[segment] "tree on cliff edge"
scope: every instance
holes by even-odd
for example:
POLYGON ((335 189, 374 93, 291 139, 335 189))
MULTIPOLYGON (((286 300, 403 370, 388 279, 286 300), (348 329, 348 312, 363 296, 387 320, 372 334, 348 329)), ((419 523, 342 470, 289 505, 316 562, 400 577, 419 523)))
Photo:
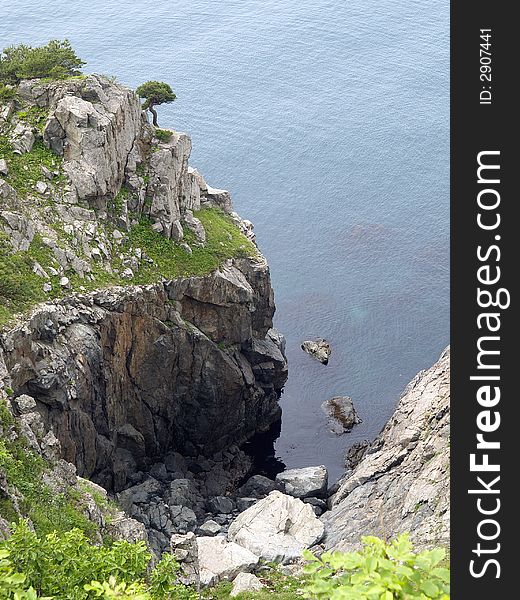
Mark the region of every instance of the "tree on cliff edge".
POLYGON ((151 112, 154 126, 158 127, 157 117, 157 113, 154 107, 161 104, 170 103, 176 99, 176 95, 167 83, 156 81, 148 81, 137 88, 136 91, 139 97, 144 99, 143 109, 151 112))

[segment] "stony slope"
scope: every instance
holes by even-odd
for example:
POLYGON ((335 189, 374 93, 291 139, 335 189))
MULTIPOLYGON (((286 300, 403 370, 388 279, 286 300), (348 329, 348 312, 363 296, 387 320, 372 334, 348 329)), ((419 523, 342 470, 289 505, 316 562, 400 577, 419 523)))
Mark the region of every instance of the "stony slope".
POLYGON ((354 466, 341 482, 338 489, 331 499, 331 510, 322 517, 326 530, 325 546, 329 549, 348 550, 358 546, 361 535, 375 535, 390 539, 402 532, 408 532, 417 547, 430 547, 436 544, 449 545, 449 414, 450 354, 448 348, 431 368, 418 374, 406 388, 393 415, 377 439, 358 455, 354 466))

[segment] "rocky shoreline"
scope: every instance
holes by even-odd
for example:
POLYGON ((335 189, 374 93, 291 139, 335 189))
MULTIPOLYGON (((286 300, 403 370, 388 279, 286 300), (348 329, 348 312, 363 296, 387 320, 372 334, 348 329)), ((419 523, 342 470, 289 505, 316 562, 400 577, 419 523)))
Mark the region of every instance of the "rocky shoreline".
MULTIPOLYGON (((449 455, 449 352, 445 352, 437 364, 417 376, 404 393, 391 420, 376 440, 349 451, 347 474, 333 486, 323 465, 287 470, 270 479, 256 472, 253 459, 245 450, 245 444, 280 420, 279 398, 288 375, 284 337, 273 328, 274 297, 267 263, 256 246, 252 225, 234 213, 228 192, 210 187, 188 161, 192 142, 185 134, 169 131, 165 142, 147 122, 135 93, 101 76, 63 82, 23 82, 17 91, 24 110, 12 100, 0 112, 0 131, 13 154, 1 167, 0 241, 12 255, 23 256, 33 296, 19 300, 19 291, 2 306, 7 323, 0 332, 0 397, 7 409, 1 432, 5 440, 22 444, 45 462, 43 484, 55 495, 71 495, 78 510, 97 526, 97 539, 145 540, 156 556, 171 551, 181 563, 187 583, 209 585, 257 569, 262 562, 298 563, 303 549, 354 548, 363 534, 390 536, 407 529, 420 545, 446 543, 449 529, 447 490, 449 455), (35 169, 29 160, 23 185, 14 168, 36 149, 48 162, 35 169), (184 268, 175 274, 167 269, 177 261, 184 268)), ((360 421, 349 396, 337 396, 324 405, 334 431, 342 434, 360 421)), ((22 493, 0 470, 0 497, 18 519, 26 517, 22 493)), ((326 366, 332 351, 327 341, 320 338, 301 347, 326 366)), ((9 520, 0 515, 0 536, 10 535, 9 520)), ((243 578, 241 585, 259 585, 254 579, 243 578)))

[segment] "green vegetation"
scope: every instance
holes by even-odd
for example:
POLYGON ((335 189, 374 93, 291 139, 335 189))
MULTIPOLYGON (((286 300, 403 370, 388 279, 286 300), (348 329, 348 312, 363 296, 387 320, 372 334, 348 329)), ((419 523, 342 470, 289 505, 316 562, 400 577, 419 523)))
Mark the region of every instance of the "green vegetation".
POLYGON ((49 266, 52 262, 52 253, 42 242, 40 236, 35 236, 28 250, 14 253, 10 253, 11 246, 6 234, 0 231, 0 326, 9 320, 13 314, 26 311, 39 302, 46 300, 47 296, 43 290, 43 279, 33 272, 33 267, 36 262, 41 265, 49 266))
POLYGON ((30 106, 23 110, 20 110, 17 114, 18 119, 25 122, 30 125, 36 128, 43 134, 43 129, 44 129, 48 114, 48 107, 30 106))
MULTIPOLYGON (((44 536, 39 536, 31 530, 25 521, 21 521, 14 527, 13 536, 0 544, 0 591, 6 588, 33 593, 32 598, 51 598, 58 600, 86 600, 92 598, 125 598, 135 600, 195 600, 196 596, 193 591, 175 582, 178 564, 171 555, 167 555, 149 572, 151 556, 143 542, 131 543, 124 541, 117 541, 107 545, 97 546, 91 543, 80 530, 74 529, 64 533, 50 533, 44 536)), ((18 598, 12 593, 1 598, 18 598)), ((29 594, 20 598, 31 598, 29 594)))
MULTIPOLYGON (((153 230, 150 222, 146 218, 132 228, 120 250, 126 254, 138 248, 151 259, 152 264, 143 260, 131 279, 123 279, 120 273, 125 269, 118 254, 112 261, 112 272, 100 263, 92 263, 92 280, 82 278, 74 272, 67 272, 71 286, 70 290, 62 290, 59 284, 59 277, 50 275, 48 279, 52 286, 50 294, 43 291, 44 279, 32 271, 36 262, 45 270, 57 266, 52 252, 43 242, 39 235, 35 236, 28 250, 10 253, 10 244, 6 235, 0 232, 0 326, 4 325, 16 314, 25 312, 38 303, 51 298, 57 298, 80 288, 89 291, 113 285, 148 284, 181 276, 202 276, 218 268, 226 259, 243 256, 255 256, 256 248, 239 230, 228 215, 215 208, 204 208, 194 214, 201 221, 206 231, 206 242, 205 246, 197 245, 195 236, 187 229, 185 239, 192 247, 192 254, 188 253, 183 247, 153 230)), ((116 212, 122 201, 116 197, 111 208, 116 212)), ((67 236, 63 231, 62 238, 67 236)))
POLYGON ((51 467, 44 459, 29 448, 24 438, 18 433, 15 438, 5 435, 6 430, 14 427, 16 432, 16 425, 4 402, 0 400, 0 427, 4 434, 0 438, 0 473, 3 473, 10 488, 14 487, 18 492, 18 511, 7 496, 2 498, 0 504, 0 514, 11 521, 18 522, 19 512, 30 518, 36 531, 43 535, 55 530, 66 531, 76 527, 90 537, 94 536, 97 530, 96 526, 84 516, 79 507, 81 499, 72 487, 68 492, 56 494, 43 482, 42 476, 51 467))
POLYGON ((173 134, 172 131, 160 129, 155 129, 155 136, 159 141, 163 142, 167 142, 171 139, 173 134))
MULTIPOLYGON (((59 187, 64 184, 65 179, 61 172, 61 158, 46 147, 40 138, 35 141, 31 152, 21 154, 15 153, 7 136, 0 134, 0 158, 5 158, 9 168, 8 175, 3 178, 16 190, 19 198, 24 198, 31 193, 35 193, 36 182, 45 180, 42 167, 46 168, 53 173, 58 172, 53 181, 54 185, 59 187)), ((42 113, 38 109, 32 110, 21 111, 25 117, 43 126, 42 119, 42 113)))
POLYGON ((179 245, 166 238, 152 229, 150 222, 144 219, 137 225, 132 228, 125 248, 141 248, 156 264, 143 263, 133 280, 134 283, 143 284, 151 283, 161 278, 168 280, 181 276, 194 276, 206 274, 216 269, 228 258, 244 256, 255 256, 256 248, 238 229, 229 216, 215 208, 204 208, 194 214, 202 223, 206 231, 206 242, 204 246, 196 245, 196 237, 187 229, 184 240, 193 248, 191 255, 179 245))
POLYGON ((403 534, 388 544, 376 537, 362 537, 363 549, 359 552, 342 553, 338 552, 326 552, 318 559, 309 551, 304 552, 304 556, 309 562, 304 571, 310 576, 310 581, 305 588, 305 597, 320 600, 449 600, 449 570, 442 566, 445 556, 444 549, 439 548, 415 554, 408 535, 403 534))
POLYGON ((22 44, 5 48, 0 55, 0 84, 15 84, 24 79, 62 79, 72 76, 80 75, 80 69, 85 63, 76 54, 68 40, 52 40, 43 46, 33 47, 22 44))
POLYGON ((167 83, 156 81, 148 81, 137 88, 136 92, 140 98, 144 98, 143 109, 148 110, 152 113, 154 127, 158 127, 157 113, 154 107, 163 104, 172 102, 176 99, 176 95, 167 83))

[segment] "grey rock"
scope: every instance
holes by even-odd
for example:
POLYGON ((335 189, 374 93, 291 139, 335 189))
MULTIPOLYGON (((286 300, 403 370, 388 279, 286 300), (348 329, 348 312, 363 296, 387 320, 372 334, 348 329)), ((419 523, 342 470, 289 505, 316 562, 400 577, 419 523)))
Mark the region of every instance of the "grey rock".
POLYGON ((260 558, 242 546, 227 540, 223 537, 218 536, 216 537, 197 537, 199 568, 200 566, 200 578, 201 584, 206 586, 213 585, 222 580, 232 580, 241 572, 251 571, 259 562, 260 558))
POLYGON ((233 511, 235 506, 233 502, 230 498, 223 496, 216 496, 208 500, 206 504, 208 511, 215 514, 228 514, 233 511))
POLYGON ((260 580, 254 574, 248 573, 239 573, 233 581, 233 586, 229 597, 235 597, 242 593, 247 592, 252 592, 261 590, 265 587, 260 580))
POLYGON ((347 396, 336 396, 326 401, 322 404, 322 408, 329 417, 329 421, 331 429, 334 433, 341 434, 351 430, 353 426, 362 422, 356 411, 351 398, 347 396))
POLYGON ((272 491, 281 489, 281 485, 278 483, 262 475, 255 475, 250 478, 247 481, 242 487, 237 490, 237 494, 243 497, 256 498, 262 498, 266 496, 272 491))
POLYGON ((331 500, 332 508, 321 517, 326 529, 325 545, 327 549, 350 550, 358 546, 360 535, 370 534, 384 537, 389 530, 394 536, 401 532, 409 532, 412 540, 418 548, 449 544, 449 455, 449 401, 450 379, 449 348, 432 368, 418 374, 405 390, 394 413, 379 436, 365 452, 353 471, 342 480, 337 491, 331 500))
POLYGON ((36 407, 36 401, 31 397, 26 394, 22 394, 13 400, 13 402, 17 409, 20 414, 24 414, 29 413, 34 411, 36 407))
POLYGON ((170 552, 180 564, 180 573, 178 577, 180 583, 193 586, 198 589, 200 585, 200 573, 197 539, 193 533, 190 532, 184 535, 175 534, 170 537, 170 552))
POLYGON ((208 520, 199 526, 198 530, 202 536, 215 536, 220 532, 222 528, 220 524, 213 520, 208 520))
POLYGON ((316 496, 325 496, 328 485, 328 473, 325 466, 319 466, 287 470, 277 475, 276 481, 282 485, 286 494, 299 498, 304 498, 316 496))
POLYGON ((286 563, 300 557, 303 549, 312 546, 320 541, 324 532, 324 526, 317 518, 310 504, 305 504, 299 499, 274 491, 267 497, 261 500, 247 510, 243 512, 234 520, 229 529, 228 538, 259 556, 266 561, 286 563))
POLYGON ((7 161, 4 159, 0 159, 0 175, 8 175, 9 171, 7 161))
POLYGON ((301 344, 301 348, 312 357, 317 360, 323 364, 327 365, 331 354, 331 349, 330 345, 324 338, 319 338, 311 341, 305 341, 301 344))
POLYGON ((255 504, 258 500, 258 498, 251 498, 244 497, 240 498, 237 498, 236 501, 237 511, 242 512, 246 510, 255 504))

